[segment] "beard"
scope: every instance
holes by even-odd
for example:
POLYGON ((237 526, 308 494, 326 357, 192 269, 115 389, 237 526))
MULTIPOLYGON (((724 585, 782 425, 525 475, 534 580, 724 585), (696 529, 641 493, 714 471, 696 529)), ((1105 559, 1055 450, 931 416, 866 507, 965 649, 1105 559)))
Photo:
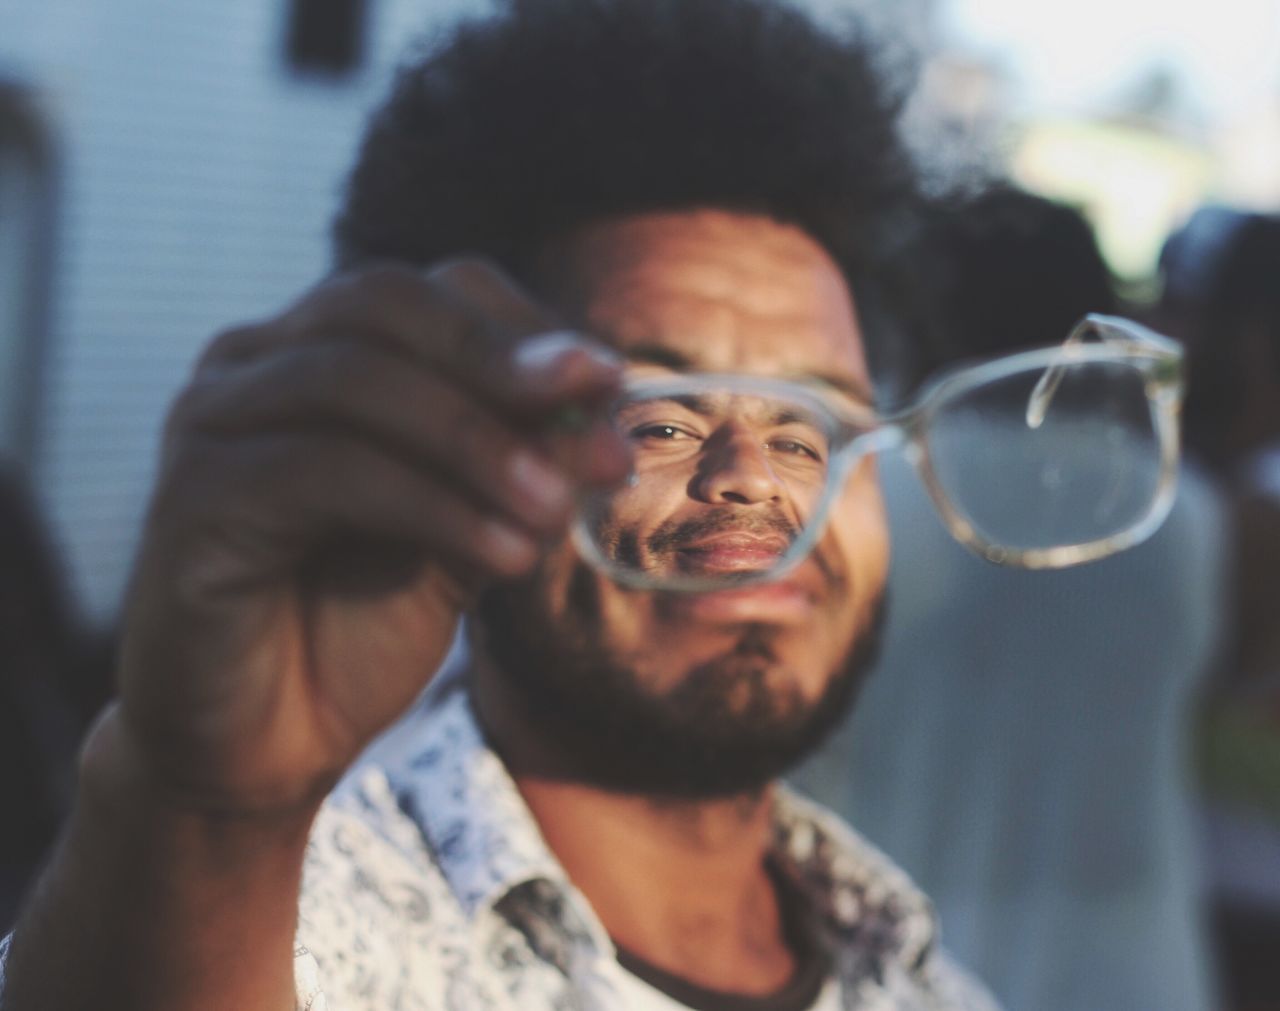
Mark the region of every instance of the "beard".
POLYGON ((759 791, 816 749, 847 716, 878 654, 885 607, 883 595, 874 602, 869 621, 831 673, 818 699, 807 699, 792 677, 780 677, 775 646, 778 630, 763 624, 744 624, 730 649, 689 669, 679 683, 661 694, 645 686, 635 671, 618 660, 587 629, 595 626, 577 610, 576 630, 567 634, 550 619, 532 582, 490 588, 479 600, 473 630, 503 685, 532 728, 564 758, 568 777, 609 791, 676 800, 700 800, 735 796, 759 791))

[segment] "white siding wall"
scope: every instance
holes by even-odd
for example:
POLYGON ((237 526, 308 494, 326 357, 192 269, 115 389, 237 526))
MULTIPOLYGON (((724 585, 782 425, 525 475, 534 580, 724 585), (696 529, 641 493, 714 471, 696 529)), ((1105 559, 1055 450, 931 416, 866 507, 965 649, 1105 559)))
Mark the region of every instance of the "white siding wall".
POLYGON ((440 15, 479 5, 478 0, 370 0, 370 59, 359 75, 333 84, 290 76, 283 57, 284 2, 270 0, 0 0, 0 74, 34 90, 63 158, 50 366, 39 426, 35 479, 87 613, 101 622, 114 617, 153 472, 158 434, 165 408, 203 343, 222 326, 271 312, 316 278, 327 265, 327 224, 365 112, 384 92, 389 71, 409 40, 440 15))

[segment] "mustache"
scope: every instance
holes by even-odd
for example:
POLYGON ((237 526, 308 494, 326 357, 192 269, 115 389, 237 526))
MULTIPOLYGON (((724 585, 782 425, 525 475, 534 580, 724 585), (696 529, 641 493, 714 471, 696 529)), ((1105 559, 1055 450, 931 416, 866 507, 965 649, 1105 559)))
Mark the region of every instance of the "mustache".
POLYGON ((799 536, 799 529, 779 511, 761 512, 752 511, 743 513, 723 512, 717 510, 679 521, 669 520, 660 525, 645 542, 648 550, 653 556, 662 556, 686 547, 708 536, 723 533, 741 533, 763 536, 781 536, 789 546, 799 536))
MULTIPOLYGON (((793 544, 800 534, 800 528, 778 509, 759 511, 754 508, 740 512, 715 510, 680 521, 669 520, 660 525, 644 543, 651 557, 665 557, 708 536, 723 533, 742 533, 761 536, 776 535, 784 537, 788 545, 793 544)), ((842 585, 845 580, 839 565, 833 565, 820 546, 816 544, 809 555, 828 587, 834 589, 842 585)))

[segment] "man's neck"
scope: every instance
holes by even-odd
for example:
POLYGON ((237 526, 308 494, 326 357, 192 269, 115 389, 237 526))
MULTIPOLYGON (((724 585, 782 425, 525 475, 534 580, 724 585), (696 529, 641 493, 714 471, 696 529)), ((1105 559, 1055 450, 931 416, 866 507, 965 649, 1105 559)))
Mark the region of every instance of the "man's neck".
POLYGON ((614 792, 591 785, 564 767, 564 759, 529 726, 489 671, 474 670, 475 707, 487 734, 503 758, 548 845, 616 943, 641 960, 707 989, 761 995, 773 993, 789 982, 796 962, 784 938, 777 894, 765 863, 772 839, 773 789, 724 800, 668 800, 614 792))
POLYGON ((638 957, 683 978, 712 989, 737 990, 771 993, 786 983, 794 967, 783 940, 777 898, 764 864, 770 836, 769 799, 672 804, 614 794, 579 784, 518 775, 515 779, 547 842, 577 887, 583 892, 615 941, 638 957))

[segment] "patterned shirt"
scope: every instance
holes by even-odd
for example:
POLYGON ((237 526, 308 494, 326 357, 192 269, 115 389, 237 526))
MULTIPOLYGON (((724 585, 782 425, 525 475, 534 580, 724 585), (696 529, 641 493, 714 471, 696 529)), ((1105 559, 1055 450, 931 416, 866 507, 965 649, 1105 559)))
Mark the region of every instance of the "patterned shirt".
MULTIPOLYGON (((503 763, 487 745, 475 720, 464 679, 454 677, 420 704, 348 775, 323 806, 311 833, 306 858, 295 955, 298 1009, 309 1011, 625 1011, 633 989, 604 927, 548 848, 503 763)), ((773 859, 807 900, 817 935, 830 951, 841 1008, 854 1011, 995 1011, 991 997, 937 948, 934 917, 928 901, 890 861, 833 816, 783 787, 775 802, 773 859)), ((4 948, 0 943, 0 993, 4 948)))
MULTIPOLYGON (((313 1011, 403 1011, 497 1009, 513 1011, 622 1011, 626 982, 607 931, 549 850, 503 763, 486 744, 474 717, 463 679, 454 678, 398 726, 375 760, 351 774, 322 810, 311 837, 304 878, 297 951, 299 1007, 313 1011)), ((831 950, 843 1007, 852 1011, 991 1011, 992 999, 937 949, 934 917, 928 902, 899 869, 837 819, 790 791, 780 788, 775 806, 774 858, 808 899, 819 934, 831 950)))

